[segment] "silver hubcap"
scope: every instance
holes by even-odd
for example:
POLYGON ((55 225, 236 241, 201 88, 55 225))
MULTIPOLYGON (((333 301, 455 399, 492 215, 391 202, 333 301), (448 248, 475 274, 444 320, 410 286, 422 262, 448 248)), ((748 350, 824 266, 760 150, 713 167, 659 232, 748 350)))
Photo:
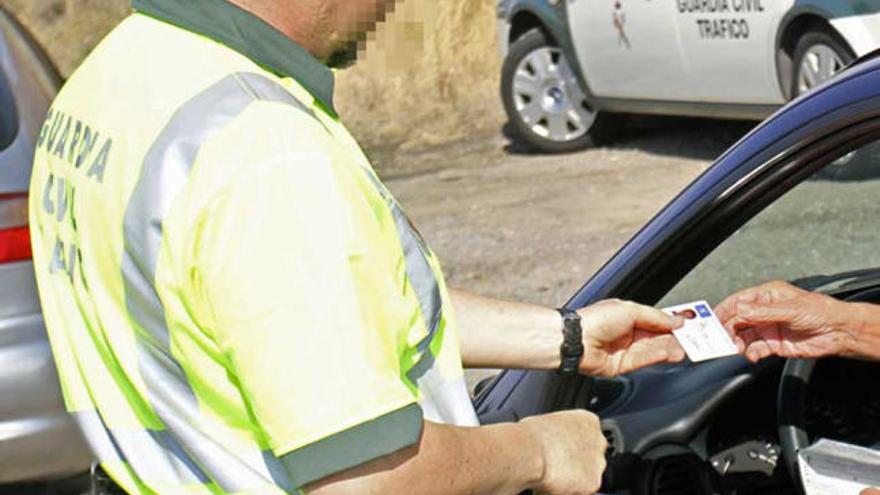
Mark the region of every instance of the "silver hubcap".
POLYGON ((835 51, 829 46, 822 44, 818 44, 811 47, 805 54, 798 70, 797 83, 798 95, 802 94, 819 85, 830 78, 844 67, 844 63, 835 51))
POLYGON ((587 133, 595 120, 597 114, 587 103, 585 97, 569 64, 558 48, 552 47, 542 47, 531 52, 519 63, 513 79, 513 100, 520 119, 537 135, 555 141, 570 141, 579 138, 587 133))

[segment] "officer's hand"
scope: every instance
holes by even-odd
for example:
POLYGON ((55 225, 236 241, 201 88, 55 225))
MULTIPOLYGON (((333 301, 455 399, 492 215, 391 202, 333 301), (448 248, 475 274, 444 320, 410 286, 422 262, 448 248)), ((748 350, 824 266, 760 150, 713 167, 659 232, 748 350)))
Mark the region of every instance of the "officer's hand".
POLYGON ((529 426, 541 445, 544 462, 544 476, 536 490, 540 493, 550 495, 584 495, 597 493, 601 485, 602 475, 606 466, 605 453, 607 441, 602 433, 598 418, 593 414, 586 411, 578 410, 561 412, 523 419, 522 423, 529 426))
POLYGON ((880 495, 880 488, 869 488, 862 490, 859 495, 880 495))
POLYGON ((716 314, 731 334, 740 350, 753 362, 772 355, 795 358, 813 358, 832 355, 847 355, 853 337, 849 332, 859 327, 857 306, 838 301, 828 296, 803 290, 785 282, 773 282, 738 292, 729 297, 716 308, 716 314))
POLYGON ((643 367, 660 363, 681 361, 686 356, 676 339, 669 332, 683 325, 684 320, 679 317, 674 317, 654 308, 619 300, 606 300, 580 310, 582 321, 585 349, 580 371, 586 374, 604 376, 613 376, 630 372, 643 367))

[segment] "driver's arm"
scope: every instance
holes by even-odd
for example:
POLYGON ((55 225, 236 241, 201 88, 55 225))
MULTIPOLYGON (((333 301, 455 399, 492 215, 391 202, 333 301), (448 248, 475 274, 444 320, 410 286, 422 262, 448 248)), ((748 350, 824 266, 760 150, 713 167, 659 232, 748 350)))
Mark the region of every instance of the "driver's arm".
POLYGON ((740 349, 750 360, 755 361, 774 355, 790 358, 815 358, 827 356, 838 356, 865 359, 880 360, 880 306, 866 303, 851 303, 837 300, 829 296, 803 290, 785 282, 777 281, 740 291, 730 296, 716 308, 716 314, 731 334, 740 349))
MULTIPOLYGON (((462 360, 466 367, 533 369, 554 369, 559 367, 562 319, 556 310, 539 306, 502 301, 480 296, 459 290, 451 290, 452 304, 459 324, 462 360)), ((587 374, 608 376, 626 373, 645 366, 665 362, 676 362, 684 359, 684 352, 670 332, 681 325, 683 321, 650 307, 618 300, 607 300, 578 311, 582 318, 585 351, 580 371, 587 374)))

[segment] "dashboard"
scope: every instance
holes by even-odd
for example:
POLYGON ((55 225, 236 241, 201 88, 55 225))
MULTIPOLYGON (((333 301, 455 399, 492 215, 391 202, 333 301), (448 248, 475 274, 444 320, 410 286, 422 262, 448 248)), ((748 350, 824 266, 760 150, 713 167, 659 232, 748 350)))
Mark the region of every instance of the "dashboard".
MULTIPOLYGON (((783 460, 778 434, 778 392, 785 360, 775 358, 753 366, 735 358, 696 366, 690 365, 663 367, 616 379, 598 380, 593 386, 590 408, 601 415, 610 446, 605 488, 607 493, 642 495, 692 495, 715 494, 746 495, 781 495, 798 493, 783 460), (654 403, 652 397, 667 397, 662 402, 654 403)), ((840 359, 826 359, 818 362, 807 390, 803 419, 811 443, 826 438, 871 447, 880 447, 880 364, 840 359)))

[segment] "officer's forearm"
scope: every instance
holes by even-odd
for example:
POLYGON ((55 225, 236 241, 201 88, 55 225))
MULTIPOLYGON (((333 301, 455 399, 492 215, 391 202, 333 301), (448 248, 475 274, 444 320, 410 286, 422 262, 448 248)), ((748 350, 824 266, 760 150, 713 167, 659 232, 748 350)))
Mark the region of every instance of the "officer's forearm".
POLYGON ((487 298, 459 290, 451 290, 450 295, 459 326, 462 359, 465 367, 541 369, 554 369, 559 366, 560 358, 559 349, 562 339, 561 329, 562 321, 560 315, 553 309, 537 306, 503 301, 487 298))
POLYGON ((516 494, 536 486, 544 474, 543 454, 539 441, 525 424, 506 424, 473 428, 466 428, 426 422, 419 444, 338 474, 307 487, 305 491, 310 495, 358 495, 404 493, 416 495, 499 494, 516 494))

